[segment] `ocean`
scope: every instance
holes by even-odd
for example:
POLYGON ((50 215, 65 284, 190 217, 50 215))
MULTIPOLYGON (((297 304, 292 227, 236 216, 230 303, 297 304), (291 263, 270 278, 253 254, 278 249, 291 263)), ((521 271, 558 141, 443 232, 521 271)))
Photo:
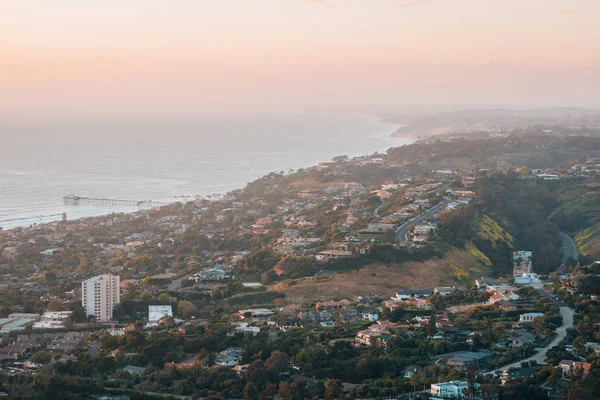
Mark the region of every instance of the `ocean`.
POLYGON ((390 137, 398 127, 379 122, 377 118, 347 113, 308 113, 265 117, 216 118, 170 121, 70 122, 0 123, 0 227, 7 229, 58 220, 65 211, 69 220, 118 212, 134 212, 137 206, 116 206, 64 205, 63 196, 71 195, 115 199, 173 202, 184 196, 191 198, 230 191, 273 171, 285 171, 312 166, 340 155, 354 156, 367 154, 410 143, 411 139, 390 137))

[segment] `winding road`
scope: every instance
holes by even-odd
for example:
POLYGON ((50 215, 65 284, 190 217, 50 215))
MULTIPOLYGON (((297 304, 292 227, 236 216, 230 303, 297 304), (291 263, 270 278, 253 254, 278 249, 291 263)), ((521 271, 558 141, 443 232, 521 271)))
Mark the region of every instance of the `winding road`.
POLYGON ((449 201, 443 200, 442 202, 413 218, 403 224, 396 229, 394 238, 395 238, 396 243, 403 242, 407 240, 408 227, 412 224, 416 224, 420 222, 422 218, 426 217, 437 212, 442 208, 448 205, 449 201))
POLYGON ((530 361, 534 361, 538 364, 545 364, 545 361, 548 350, 558 345, 567 335, 567 329, 574 327, 574 314, 572 309, 567 306, 560 300, 555 300, 548 292, 538 291, 551 298, 559 307, 560 313, 563 319, 562 325, 558 328, 556 330, 557 335, 551 343, 532 356, 502 367, 492 371, 486 372, 485 375, 495 374, 497 373, 504 372, 511 368, 520 367, 522 362, 530 361))
POLYGON ((187 278, 188 276, 187 274, 178 278, 171 282, 168 286, 168 292, 175 292, 179 290, 181 288, 183 280, 187 278))
POLYGON ((578 259, 578 254, 577 247, 574 241, 569 236, 562 232, 559 232, 562 241, 561 248, 562 259, 562 263, 565 264, 569 258, 578 259))

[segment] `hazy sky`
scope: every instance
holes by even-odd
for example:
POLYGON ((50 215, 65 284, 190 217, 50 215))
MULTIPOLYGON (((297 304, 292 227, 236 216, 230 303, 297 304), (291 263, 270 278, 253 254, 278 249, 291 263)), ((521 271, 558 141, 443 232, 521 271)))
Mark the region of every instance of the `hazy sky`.
POLYGON ((600 0, 91 0, 0 0, 0 110, 24 112, 42 110, 87 113, 174 113, 263 111, 313 107, 370 105, 511 104, 522 106, 573 105, 600 107, 600 0))

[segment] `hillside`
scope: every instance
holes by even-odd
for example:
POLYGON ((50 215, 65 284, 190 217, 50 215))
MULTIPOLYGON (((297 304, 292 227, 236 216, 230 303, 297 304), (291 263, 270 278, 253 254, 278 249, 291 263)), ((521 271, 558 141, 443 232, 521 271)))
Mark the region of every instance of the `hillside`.
POLYGON ((577 246, 580 254, 586 256, 590 256, 596 258, 600 257, 600 223, 597 223, 586 229, 577 234, 574 239, 577 246))
POLYGON ((453 249, 441 258, 434 258, 421 262, 408 262, 384 265, 378 264, 369 265, 359 269, 341 273, 336 273, 328 277, 280 282, 271 286, 270 290, 286 293, 288 297, 296 298, 315 299, 346 297, 350 294, 359 296, 378 295, 392 296, 397 289, 410 287, 417 288, 426 288, 438 286, 463 286, 478 278, 491 275, 490 260, 475 247, 470 244, 466 250, 453 249))

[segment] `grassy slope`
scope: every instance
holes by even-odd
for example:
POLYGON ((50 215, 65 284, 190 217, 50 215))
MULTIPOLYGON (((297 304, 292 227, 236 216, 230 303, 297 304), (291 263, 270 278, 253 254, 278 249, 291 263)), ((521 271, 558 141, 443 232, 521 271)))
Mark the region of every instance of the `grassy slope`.
POLYGON ((583 184, 573 185, 563 191, 559 196, 562 205, 555 211, 551 217, 557 220, 557 215, 562 214, 562 220, 569 222, 573 222, 573 226, 567 227, 566 231, 573 231, 573 236, 580 254, 600 257, 600 182, 594 181, 583 184))
MULTIPOLYGON (((290 298, 313 299, 339 298, 351 295, 393 295, 398 288, 431 288, 437 286, 457 286, 471 283, 474 279, 490 275, 491 262, 474 244, 468 243, 465 249, 452 249, 441 259, 431 259, 424 262, 409 262, 387 265, 369 265, 359 270, 335 274, 328 279, 323 280, 307 279, 297 281, 292 286, 288 285, 289 281, 280 282, 271 286, 270 290, 284 292, 290 298)), ((514 242, 512 236, 495 221, 486 215, 474 221, 477 235, 494 243, 498 240, 502 239, 510 243, 514 242)))
POLYGON ((584 255, 591 255, 596 257, 600 257, 600 223, 598 223, 579 233, 575 237, 575 241, 577 246, 580 253, 584 255))

